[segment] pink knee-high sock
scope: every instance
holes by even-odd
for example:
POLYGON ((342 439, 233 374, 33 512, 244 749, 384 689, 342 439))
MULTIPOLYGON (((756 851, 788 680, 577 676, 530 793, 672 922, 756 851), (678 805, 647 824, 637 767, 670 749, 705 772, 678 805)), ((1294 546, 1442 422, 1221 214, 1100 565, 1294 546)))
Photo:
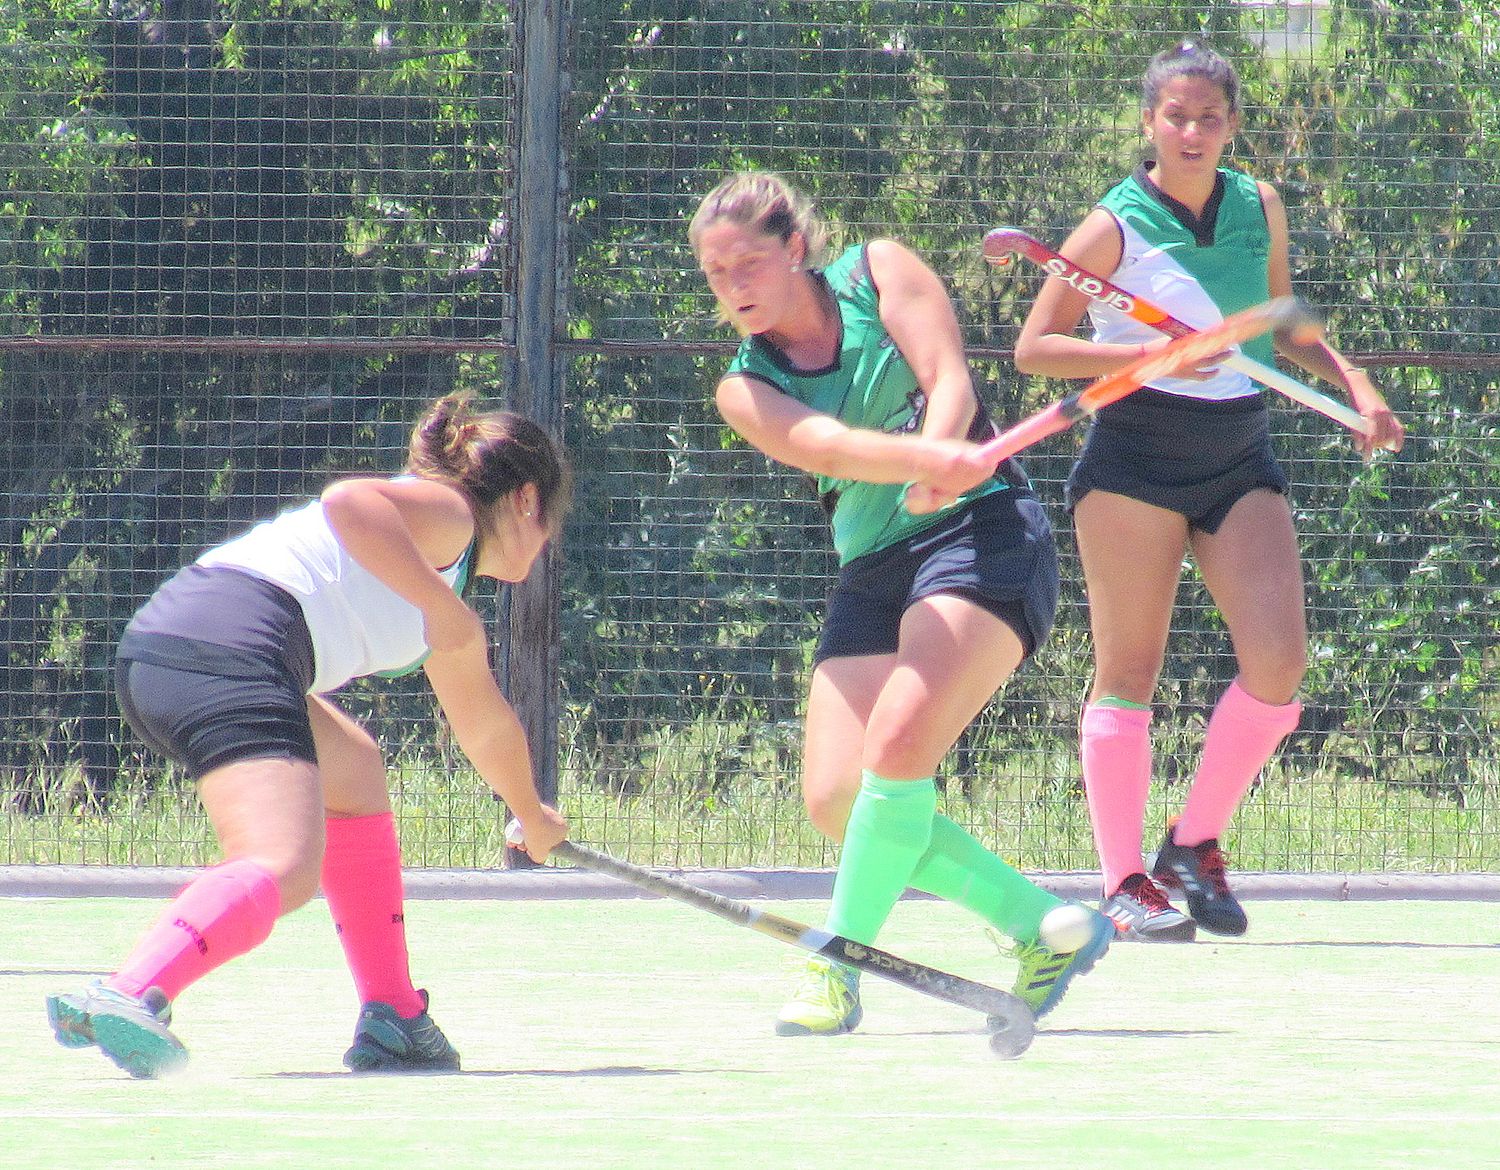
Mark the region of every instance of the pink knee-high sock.
POLYGON ((330 909, 361 1004, 377 1002, 391 1005, 401 1017, 419 1016, 425 1005, 410 979, 404 920, 404 905, 399 846, 392 813, 352 818, 329 818, 326 823, 327 841, 322 872, 322 889, 330 909))
POLYGON ((148 987, 158 986, 170 1000, 175 999, 182 990, 225 962, 254 948, 267 938, 282 909, 281 895, 275 880, 264 868, 248 860, 234 860, 209 869, 188 885, 142 938, 119 971, 105 981, 113 988, 139 997, 148 987))
POLYGON ((1081 752, 1085 789, 1102 870, 1104 894, 1112 895, 1126 876, 1145 870, 1142 848, 1145 809, 1151 778, 1150 710, 1095 703, 1086 705, 1081 724, 1081 752))
POLYGON ((1219 837, 1228 825, 1248 789, 1283 739, 1298 725, 1301 712, 1300 701, 1281 705, 1266 704, 1249 695, 1235 680, 1219 699, 1209 722, 1201 761, 1182 814, 1173 827, 1172 840, 1179 845, 1194 845, 1219 837))

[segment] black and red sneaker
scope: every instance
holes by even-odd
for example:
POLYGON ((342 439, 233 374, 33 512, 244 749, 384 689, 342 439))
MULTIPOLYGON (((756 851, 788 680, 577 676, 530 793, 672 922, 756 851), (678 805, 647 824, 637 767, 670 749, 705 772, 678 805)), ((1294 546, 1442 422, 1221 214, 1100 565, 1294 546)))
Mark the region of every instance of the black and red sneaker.
POLYGON ((1101 912, 1114 921, 1119 936, 1124 939, 1154 942, 1192 942, 1197 934, 1194 920, 1174 908, 1164 892, 1145 873, 1134 873, 1125 878, 1114 894, 1104 900, 1100 907, 1101 912))
POLYGON ((1215 838, 1193 846, 1178 845, 1174 840, 1175 825, 1169 825, 1165 838, 1153 864, 1152 875, 1162 885, 1183 890, 1191 918, 1207 930, 1215 934, 1237 936, 1245 933, 1248 923, 1244 910, 1228 887, 1224 855, 1215 838))

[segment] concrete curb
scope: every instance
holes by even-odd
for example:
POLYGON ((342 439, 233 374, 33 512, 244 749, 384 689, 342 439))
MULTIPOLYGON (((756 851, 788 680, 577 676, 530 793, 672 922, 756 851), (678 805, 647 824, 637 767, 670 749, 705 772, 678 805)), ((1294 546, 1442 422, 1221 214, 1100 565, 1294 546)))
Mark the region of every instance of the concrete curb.
MULTIPOLYGON (((1500 901, 1500 873, 1431 874, 1249 873, 1234 874, 1234 889, 1247 899, 1350 901, 1397 900, 1500 901)), ((618 881, 581 870, 545 868, 521 870, 411 869, 404 872, 407 897, 414 900, 525 900, 624 899, 650 896, 618 881)), ((0 897, 128 897, 165 898, 173 895, 201 870, 196 868, 53 865, 0 866, 0 897)), ((832 870, 779 868, 714 870, 665 868, 661 870, 712 892, 742 900, 821 900, 830 897, 832 870)), ((1093 900, 1098 897, 1100 878, 1096 872, 1077 871, 1030 873, 1038 884, 1062 897, 1093 900)))

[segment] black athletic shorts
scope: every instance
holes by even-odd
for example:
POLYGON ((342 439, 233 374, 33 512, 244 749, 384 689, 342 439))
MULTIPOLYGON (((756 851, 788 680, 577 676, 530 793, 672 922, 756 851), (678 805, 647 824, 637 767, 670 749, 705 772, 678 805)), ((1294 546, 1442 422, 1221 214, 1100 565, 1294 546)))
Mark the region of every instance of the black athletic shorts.
POLYGON ((1085 445, 1066 482, 1065 499, 1070 513, 1089 490, 1103 489, 1183 514, 1192 528, 1213 534, 1241 496, 1263 487, 1287 494, 1290 483, 1273 454, 1269 438, 1268 413, 1260 394, 1222 401, 1199 400, 1146 388, 1135 392, 1100 411, 1089 430, 1085 445))
POLYGON ((1055 540, 1040 502, 1028 492, 1014 489, 987 495, 933 525, 889 547, 862 556, 843 566, 828 601, 826 619, 815 654, 815 663, 831 658, 894 653, 898 647, 900 622, 909 604, 935 594, 953 594, 969 598, 1007 623, 1017 633, 1029 658, 1049 635, 1058 606, 1059 579, 1055 540))
POLYGON ((305 698, 314 677, 313 643, 300 607, 291 595, 274 584, 228 568, 189 565, 161 587, 127 626, 117 653, 116 686, 120 709, 145 744, 183 766, 194 780, 216 767, 246 759, 284 756, 316 763, 316 751, 305 698))

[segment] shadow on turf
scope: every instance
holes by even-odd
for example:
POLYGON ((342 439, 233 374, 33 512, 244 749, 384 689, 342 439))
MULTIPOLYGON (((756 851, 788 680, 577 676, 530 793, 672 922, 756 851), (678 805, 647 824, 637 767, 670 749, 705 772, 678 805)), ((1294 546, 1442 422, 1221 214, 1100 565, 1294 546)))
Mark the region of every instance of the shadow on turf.
POLYGON ((101 969, 54 968, 29 967, 25 968, 0 968, 0 977, 44 976, 50 978, 93 978, 107 976, 113 972, 101 969))
MULTIPOLYGON (((1065 1037, 1161 1039, 1198 1037, 1229 1034, 1225 1029, 1182 1028, 1176 1029, 1132 1028, 1054 1028, 1038 1027, 1036 1039, 1065 1037)), ((987 1031, 972 1029, 925 1029, 921 1030, 866 1032, 861 1035, 885 1038, 895 1036, 908 1037, 987 1036, 987 1031)))
MULTIPOLYGON (((693 1071, 673 1068, 654 1069, 637 1066, 597 1066, 575 1069, 467 1069, 456 1072, 409 1073, 402 1076, 479 1078, 522 1077, 558 1078, 591 1077, 656 1077, 685 1075, 693 1071)), ((375 1074, 358 1076, 341 1070, 337 1071, 280 1072, 268 1074, 275 1079, 343 1079, 347 1080, 388 1079, 375 1074)), ((717 1073, 725 1070, 713 1070, 717 1073)))
POLYGON ((1485 951, 1500 950, 1500 943, 1419 942, 1392 940, 1328 940, 1304 939, 1300 940, 1266 941, 1236 941, 1231 945, 1266 948, 1290 948, 1313 947, 1374 949, 1406 949, 1451 951, 1472 950, 1485 951))
POLYGON ((1095 1038, 1162 1039, 1230 1035, 1232 1030, 1224 1029, 1191 1028, 1169 1029, 1135 1028, 1066 1028, 1054 1029, 1048 1028, 1037 1031, 1037 1039, 1069 1037, 1095 1038))

